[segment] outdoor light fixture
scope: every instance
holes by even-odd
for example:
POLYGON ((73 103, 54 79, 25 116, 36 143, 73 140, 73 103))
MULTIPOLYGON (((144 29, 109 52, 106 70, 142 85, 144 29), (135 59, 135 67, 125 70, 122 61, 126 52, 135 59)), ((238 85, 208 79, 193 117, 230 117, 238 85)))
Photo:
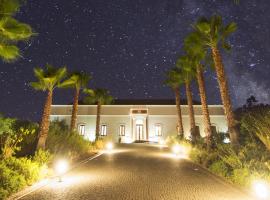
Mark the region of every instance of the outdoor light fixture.
POLYGON ((227 136, 223 141, 223 143, 227 144, 230 143, 230 140, 227 136))
POLYGON ((68 169, 68 162, 65 160, 60 160, 58 161, 57 161, 55 166, 55 170, 59 178, 59 182, 63 181, 62 180, 62 175, 66 173, 68 169))
POLYGON ((270 193, 269 194, 270 187, 268 183, 267 185, 267 182, 261 180, 257 180, 252 183, 252 189, 254 194, 260 199, 269 199, 270 193))
POLYGON ((108 142, 106 145, 106 149, 109 151, 111 151, 113 148, 113 143, 112 142, 108 142))
POLYGON ((163 145, 162 146, 166 144, 165 140, 161 139, 159 141, 159 145, 163 145))
POLYGON ((178 144, 176 144, 172 146, 172 151, 175 155, 179 155, 182 151, 182 147, 178 144))

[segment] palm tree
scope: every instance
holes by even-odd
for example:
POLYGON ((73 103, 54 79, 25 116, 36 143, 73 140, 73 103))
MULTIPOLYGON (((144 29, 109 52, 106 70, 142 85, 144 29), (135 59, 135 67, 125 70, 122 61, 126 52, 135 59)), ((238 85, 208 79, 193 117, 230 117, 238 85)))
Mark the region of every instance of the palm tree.
POLYGON ((65 67, 59 68, 55 68, 47 63, 45 70, 41 68, 37 67, 38 68, 34 68, 34 74, 37 79, 37 82, 31 82, 30 84, 35 90, 39 90, 46 91, 47 93, 46 101, 45 102, 44 109, 41 122, 40 124, 40 128, 38 138, 37 149, 45 149, 45 145, 48 134, 49 126, 50 122, 49 120, 51 109, 52 100, 53 96, 53 92, 55 88, 61 86, 61 82, 66 75, 66 71, 67 71, 65 67))
POLYGON ((61 87, 68 88, 66 87, 75 89, 75 93, 73 102, 73 106, 71 119, 70 126, 70 131, 71 133, 75 131, 77 118, 78 109, 78 105, 80 93, 81 89, 84 89, 87 85, 89 81, 91 78, 92 77, 87 74, 82 72, 75 72, 71 74, 70 77, 61 84, 61 87))
POLYGON ((184 132, 182 119, 181 108, 180 91, 180 85, 183 84, 183 80, 180 73, 179 69, 175 68, 173 68, 167 72, 167 76, 165 82, 166 85, 170 87, 171 87, 175 94, 176 107, 177 111, 178 119, 178 130, 177 128, 178 134, 181 138, 184 137, 184 132))
POLYGON ((87 95, 84 99, 84 102, 88 104, 91 104, 96 103, 97 105, 96 123, 96 136, 95 140, 97 141, 99 139, 100 129, 100 118, 102 105, 111 104, 113 101, 113 97, 110 95, 108 90, 98 88, 94 90, 88 89, 84 89, 84 93, 87 95))
POLYGON ((203 61, 208 61, 207 57, 207 53, 203 47, 203 46, 199 45, 193 32, 185 38, 184 45, 185 50, 187 53, 187 58, 190 62, 189 63, 190 68, 195 71, 197 81, 198 85, 200 98, 202 107, 203 120, 204 128, 204 132, 206 137, 206 141, 208 149, 212 148, 211 147, 212 141, 211 142, 212 137, 212 133, 211 124, 208 106, 207 101, 205 85, 204 77, 203 75, 204 69, 203 64, 202 66, 203 61))
POLYGON ((233 146, 237 147, 239 143, 238 140, 238 135, 237 123, 235 119, 232 107, 228 86, 228 84, 223 64, 219 48, 222 47, 226 50, 229 50, 231 47, 227 41, 228 37, 237 30, 237 25, 233 22, 226 25, 223 24, 221 16, 215 15, 209 19, 203 18, 199 19, 197 23, 194 26, 195 32, 201 44, 210 49, 211 51, 215 66, 214 65, 217 76, 221 97, 224 107, 226 117, 228 125, 228 131, 230 135, 230 139, 233 146))
POLYGON ((19 10, 21 1, 17 0, 0 0, 0 58, 6 62, 10 62, 17 59, 20 55, 20 51, 16 44, 19 41, 24 41, 29 39, 33 34, 33 32, 30 26, 24 23, 22 23, 18 21, 13 17, 19 10))
POLYGON ((195 72, 191 66, 192 64, 188 56, 182 56, 177 60, 176 65, 179 69, 180 67, 182 77, 185 84, 187 100, 188 104, 189 111, 190 127, 190 131, 192 140, 194 143, 199 136, 200 136, 198 132, 196 132, 195 116, 194 115, 193 101, 191 89, 191 81, 193 80, 195 72))

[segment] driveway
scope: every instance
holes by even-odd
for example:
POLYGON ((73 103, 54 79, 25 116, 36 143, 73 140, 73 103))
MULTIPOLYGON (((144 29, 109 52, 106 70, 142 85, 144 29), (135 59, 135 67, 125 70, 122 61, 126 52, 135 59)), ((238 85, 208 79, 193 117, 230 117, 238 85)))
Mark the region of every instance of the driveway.
POLYGON ((172 156, 168 150, 154 145, 140 144, 131 144, 127 145, 122 145, 118 147, 111 153, 105 153, 98 157, 75 169, 68 174, 63 178, 63 182, 58 182, 54 180, 46 186, 22 198, 25 200, 61 199, 66 200, 76 199, 105 200, 125 200, 130 199, 137 200, 158 199, 171 200, 249 200, 250 198, 241 191, 205 170, 194 164, 188 160, 172 156))

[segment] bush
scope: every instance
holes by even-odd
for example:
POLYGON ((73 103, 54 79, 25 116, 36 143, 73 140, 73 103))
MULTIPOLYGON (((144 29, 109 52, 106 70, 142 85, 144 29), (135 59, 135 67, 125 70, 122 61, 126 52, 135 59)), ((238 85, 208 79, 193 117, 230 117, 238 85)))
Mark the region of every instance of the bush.
POLYGON ((225 162, 224 162, 221 160, 214 162, 209 166, 209 170, 218 175, 225 177, 227 177, 229 173, 229 169, 225 162))
POLYGON ((41 167, 42 166, 51 162, 52 161, 52 157, 54 157, 48 152, 50 151, 45 151, 40 149, 40 150, 37 151, 33 157, 32 161, 33 159, 33 161, 38 163, 41 167))
POLYGON ((24 176, 16 171, 14 171, 7 166, 6 167, 6 163, 2 160, 0 163, 0 199, 4 199, 8 197, 11 194, 18 191, 24 187, 26 186, 26 182, 24 176))
POLYGON ((33 127, 27 126, 21 126, 22 124, 18 120, 10 118, 6 118, 2 116, 0 116, 0 151, 3 158, 8 158, 14 155, 16 152, 21 151, 22 144, 23 140, 27 141, 26 138, 35 133, 36 129, 33 127))
POLYGON ((10 169, 17 172, 23 176, 27 184, 30 185, 36 181, 39 180, 40 176, 40 167, 38 163, 31 160, 27 158, 23 157, 24 158, 18 158, 12 157, 6 160, 5 161, 6 166, 10 169))
POLYGON ((71 159, 75 158, 79 156, 88 152, 89 152, 91 144, 89 141, 85 140, 82 136, 75 132, 76 133, 70 133, 69 130, 68 126, 66 125, 64 121, 55 121, 51 123, 51 124, 48 136, 46 143, 46 148, 52 153, 56 155, 59 155, 71 157, 71 159))
POLYGON ((105 145, 105 141, 104 140, 100 138, 101 139, 99 139, 93 143, 93 145, 96 149, 100 150, 98 149, 104 149, 105 145))

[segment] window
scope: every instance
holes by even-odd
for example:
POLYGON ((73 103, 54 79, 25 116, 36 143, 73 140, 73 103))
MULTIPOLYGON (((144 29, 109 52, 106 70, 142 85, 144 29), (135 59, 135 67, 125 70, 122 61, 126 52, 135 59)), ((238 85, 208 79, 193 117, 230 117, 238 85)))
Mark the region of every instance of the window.
POLYGON ((213 135, 217 134, 217 129, 215 125, 211 125, 211 130, 213 135))
POLYGON ((104 125, 101 125, 100 135, 102 136, 106 136, 107 134, 107 125, 103 124, 104 125))
POLYGON ((162 136, 162 128, 161 124, 156 124, 155 127, 155 135, 158 136, 162 136))
POLYGON ((200 128, 197 124, 195 127, 195 133, 199 135, 200 135, 200 128))
POLYGON ((119 135, 121 136, 125 136, 125 125, 120 125, 119 130, 119 135))
POLYGON ((78 131, 80 135, 85 135, 85 124, 79 124, 78 127, 78 131))

